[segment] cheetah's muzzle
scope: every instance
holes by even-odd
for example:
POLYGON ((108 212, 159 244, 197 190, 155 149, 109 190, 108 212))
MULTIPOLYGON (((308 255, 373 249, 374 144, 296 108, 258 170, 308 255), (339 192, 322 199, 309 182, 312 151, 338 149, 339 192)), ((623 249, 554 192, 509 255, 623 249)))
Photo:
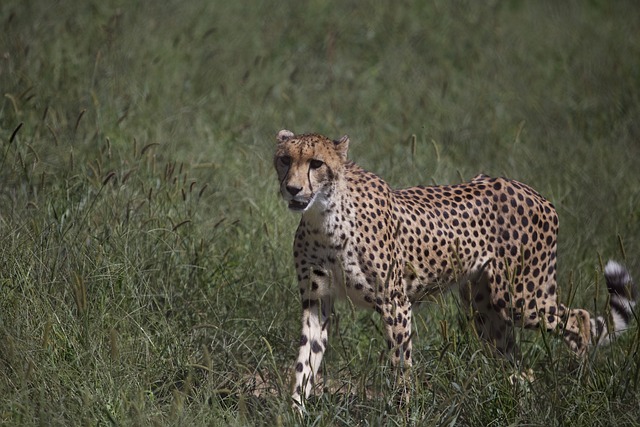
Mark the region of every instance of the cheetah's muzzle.
POLYGON ((309 203, 308 201, 301 201, 291 200, 288 205, 288 206, 290 210, 298 212, 303 211, 308 207, 309 203))

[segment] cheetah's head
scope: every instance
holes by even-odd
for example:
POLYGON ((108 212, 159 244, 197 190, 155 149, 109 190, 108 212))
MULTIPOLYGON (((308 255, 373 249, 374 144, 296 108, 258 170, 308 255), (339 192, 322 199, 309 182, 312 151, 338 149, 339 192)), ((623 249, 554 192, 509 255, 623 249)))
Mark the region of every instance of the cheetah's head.
POLYGON ((274 158, 274 162, 280 184, 280 191, 283 198, 288 204, 289 209, 299 212, 304 212, 318 202, 326 201, 330 196, 338 179, 342 174, 347 157, 349 138, 345 135, 339 140, 335 141, 317 134, 310 134, 296 135, 288 130, 281 130, 277 136, 278 144, 274 158))

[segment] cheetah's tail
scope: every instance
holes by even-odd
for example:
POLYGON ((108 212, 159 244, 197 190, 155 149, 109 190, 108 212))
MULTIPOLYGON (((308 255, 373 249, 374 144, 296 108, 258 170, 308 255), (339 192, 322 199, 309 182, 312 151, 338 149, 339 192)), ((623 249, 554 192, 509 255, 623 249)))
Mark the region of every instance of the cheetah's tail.
POLYGON ((637 295, 637 288, 626 268, 617 262, 611 260, 605 265, 604 274, 607 286, 610 296, 610 311, 611 315, 609 324, 601 315, 591 320, 591 326, 596 344, 607 344, 611 339, 611 335, 614 335, 627 329, 633 318, 637 315, 634 311, 637 295), (613 330, 608 332, 608 324, 613 330))

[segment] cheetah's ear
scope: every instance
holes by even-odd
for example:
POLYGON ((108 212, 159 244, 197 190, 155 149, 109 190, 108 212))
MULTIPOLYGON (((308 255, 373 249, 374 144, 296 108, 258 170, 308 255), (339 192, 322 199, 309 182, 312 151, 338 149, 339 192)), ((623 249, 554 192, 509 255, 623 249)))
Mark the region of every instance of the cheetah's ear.
POLYGON ((347 135, 343 135, 339 140, 335 140, 334 142, 334 146, 335 148, 337 153, 339 154, 343 161, 347 161, 347 154, 350 141, 349 137, 347 135))
POLYGON ((284 142, 294 137, 295 135, 292 131, 284 129, 278 132, 277 137, 278 142, 284 142))

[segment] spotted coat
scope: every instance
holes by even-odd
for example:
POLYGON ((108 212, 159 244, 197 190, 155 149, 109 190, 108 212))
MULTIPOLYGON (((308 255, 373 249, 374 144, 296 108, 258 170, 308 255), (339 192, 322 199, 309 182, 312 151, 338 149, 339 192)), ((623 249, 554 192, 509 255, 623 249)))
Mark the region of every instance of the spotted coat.
MULTIPOLYGON (((378 176, 362 169, 347 159, 348 136, 335 141, 317 134, 295 135, 292 131, 281 130, 274 161, 279 178, 281 194, 291 210, 303 213, 295 237, 293 251, 303 310, 299 355, 295 364, 294 401, 299 404, 309 395, 327 344, 329 319, 335 299, 347 298, 355 304, 375 310, 383 317, 392 364, 408 368, 412 364, 411 327, 413 307, 427 296, 457 286, 463 302, 469 305, 479 335, 493 345, 497 352, 510 356, 516 349, 509 329, 514 323, 529 328, 543 327, 561 333, 571 349, 582 354, 592 340, 605 341, 607 322, 581 309, 570 309, 558 302, 556 282, 556 259, 558 216, 552 204, 530 187, 517 181, 480 175, 461 185, 416 187, 394 190, 378 176)), ((619 330, 629 322, 633 298, 619 297, 619 304, 612 304, 612 311, 623 314, 614 325, 619 330)), ((631 278, 613 278, 607 277, 612 295, 624 295, 631 278)))

